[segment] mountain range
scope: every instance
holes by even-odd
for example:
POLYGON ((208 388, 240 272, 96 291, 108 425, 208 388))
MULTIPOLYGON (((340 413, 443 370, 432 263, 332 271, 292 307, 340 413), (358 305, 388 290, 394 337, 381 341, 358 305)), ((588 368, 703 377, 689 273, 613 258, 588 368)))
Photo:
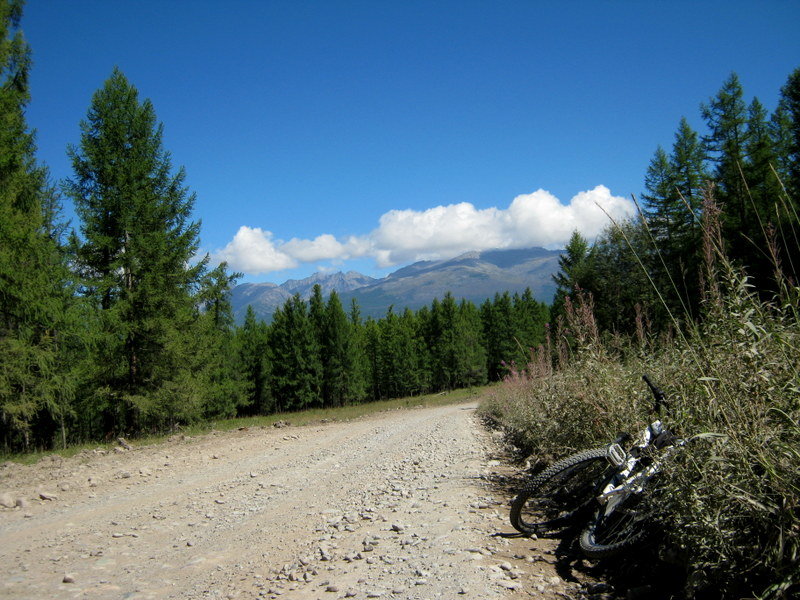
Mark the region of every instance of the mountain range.
POLYGON ((392 305, 397 312, 407 307, 415 310, 431 303, 435 297, 440 299, 449 291, 457 300, 466 299, 478 305, 498 292, 522 292, 529 287, 537 300, 550 303, 556 290, 552 277, 559 270, 558 259, 564 252, 560 250, 554 251, 541 248, 469 252, 451 259, 434 261, 421 261, 402 268, 381 279, 377 279, 355 272, 317 273, 302 280, 289 280, 279 285, 272 283, 243 283, 232 288, 231 301, 237 323, 242 323, 248 305, 252 306, 257 317, 269 321, 276 310, 296 293, 306 300, 311 296, 314 285, 319 284, 325 299, 334 290, 339 294, 345 310, 349 311, 351 299, 356 298, 363 317, 381 318, 392 305))

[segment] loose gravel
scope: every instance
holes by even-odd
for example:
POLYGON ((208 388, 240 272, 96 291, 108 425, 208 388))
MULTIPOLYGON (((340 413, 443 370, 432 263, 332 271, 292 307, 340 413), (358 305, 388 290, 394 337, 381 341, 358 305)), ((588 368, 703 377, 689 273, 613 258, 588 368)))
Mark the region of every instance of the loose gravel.
POLYGON ((285 428, 258 428, 187 438, 180 435, 157 445, 122 444, 113 451, 86 451, 67 460, 54 456, 27 467, 8 462, 0 467, 0 598, 248 598, 327 599, 342 598, 431 599, 580 598, 586 586, 560 578, 555 567, 553 542, 506 537, 508 500, 491 488, 492 473, 503 466, 495 459, 496 443, 475 418, 475 404, 387 412, 349 422, 285 428))

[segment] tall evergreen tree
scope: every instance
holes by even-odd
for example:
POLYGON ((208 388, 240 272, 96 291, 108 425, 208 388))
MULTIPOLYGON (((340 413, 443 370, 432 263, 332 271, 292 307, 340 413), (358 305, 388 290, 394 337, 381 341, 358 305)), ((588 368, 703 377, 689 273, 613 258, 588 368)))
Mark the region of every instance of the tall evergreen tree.
POLYGON ((363 397, 363 385, 360 379, 358 349, 353 327, 343 309, 337 293, 332 290, 325 308, 325 317, 322 348, 324 380, 324 395, 326 403, 330 406, 341 406, 348 403, 360 401, 363 397))
POLYGON ((258 320, 252 307, 248 305, 243 325, 236 330, 236 343, 240 367, 249 383, 249 400, 246 406, 246 413, 264 415, 273 412, 273 401, 270 386, 269 329, 263 321, 258 320))
POLYGON ((800 277, 800 220, 798 216, 800 212, 800 68, 793 70, 782 88, 778 108, 773 119, 773 139, 780 140, 776 147, 776 166, 782 182, 788 193, 780 196, 780 217, 776 219, 780 230, 780 238, 783 249, 783 268, 796 282, 800 277))
POLYGON ((550 311, 547 305, 536 301, 530 288, 526 288, 522 295, 515 294, 513 298, 514 327, 519 344, 520 354, 517 362, 524 365, 530 358, 530 351, 545 342, 545 325, 549 322, 550 311))
POLYGON ((790 198, 796 208, 800 207, 800 68, 796 68, 789 76, 786 83, 781 90, 780 107, 785 116, 788 132, 788 141, 785 158, 787 166, 788 179, 784 183, 789 192, 790 198))
POLYGON ((478 309, 473 303, 463 300, 459 306, 456 325, 457 353, 455 357, 456 387, 468 387, 485 384, 487 380, 487 368, 486 351, 482 344, 483 332, 482 323, 478 309))
POLYGON ((190 264, 198 248, 199 223, 190 220, 195 197, 185 188, 183 168, 173 174, 170 156, 162 147, 162 125, 157 124, 154 108, 149 100, 139 101, 137 90, 116 67, 102 88, 94 94, 86 119, 81 122, 81 143, 68 149, 75 176, 65 185, 81 220, 82 239, 77 242, 77 260, 86 294, 102 311, 102 329, 98 339, 97 368, 92 377, 103 416, 102 428, 106 431, 138 429, 140 411, 149 409, 148 395, 163 386, 168 375, 160 366, 181 361, 173 354, 182 345, 176 342, 193 317, 192 289, 198 286, 206 261, 190 264))
POLYGON ((636 257, 646 256, 649 251, 650 243, 644 227, 640 221, 629 220, 610 226, 599 236, 594 246, 594 256, 595 276, 592 292, 597 323, 602 330, 633 334, 636 328, 637 303, 641 310, 651 310, 655 313, 647 316, 659 325, 666 324, 666 317, 663 313, 663 308, 657 300, 651 284, 636 257))
POLYGON ((205 341, 208 357, 195 368, 195 376, 204 379, 204 417, 209 418, 231 418, 247 406, 252 384, 240 367, 234 340, 234 322, 232 306, 230 300, 230 291, 240 273, 227 273, 227 265, 223 262, 203 277, 197 298, 203 310, 197 317, 197 322, 193 332, 194 336, 205 341))
POLYGON ((322 406, 322 388, 323 368, 320 359, 320 349, 307 306, 298 293, 291 298, 281 308, 275 312, 270 329, 270 345, 272 352, 272 372, 273 390, 277 410, 296 410, 322 406))
POLYGON ((488 300, 483 303, 480 311, 483 330, 483 338, 486 351, 488 376, 491 381, 498 381, 506 375, 511 365, 519 356, 519 346, 515 338, 516 333, 514 319, 512 298, 507 291, 502 294, 496 293, 493 300, 488 300))
POLYGON ((642 195, 645 211, 651 231, 658 243, 664 242, 669 243, 673 231, 672 224, 677 218, 678 204, 680 200, 677 190, 677 179, 672 162, 663 148, 658 146, 646 172, 645 179, 645 191, 642 195))
POLYGON ((705 168, 706 154, 698 135, 691 127, 684 116, 679 124, 670 158, 670 170, 672 174, 674 187, 679 194, 680 203, 675 212, 677 219, 678 230, 685 235, 687 231, 695 229, 695 225, 699 216, 703 190, 707 182, 708 174, 705 168))
MULTIPOLYGON (((46 183, 46 170, 35 162, 34 135, 26 128, 25 109, 29 100, 28 74, 30 66, 30 50, 19 29, 23 3, 18 0, 1 0, 0 5, 0 366, 0 427, 5 447, 27 447, 32 440, 32 424, 35 419, 60 419, 63 433, 64 415, 69 409, 64 395, 71 384, 59 370, 59 343, 63 341, 64 273, 54 233, 53 209, 58 202, 46 183)), ((39 439, 48 447, 53 440, 39 439)))
POLYGON ((737 258, 746 258, 750 251, 740 233, 753 215, 749 208, 749 201, 741 171, 745 161, 745 148, 747 141, 747 111, 743 96, 743 91, 738 77, 734 72, 723 84, 717 95, 708 102, 701 105, 701 113, 707 124, 709 134, 703 138, 706 150, 715 167, 713 174, 718 186, 718 198, 723 211, 723 225, 725 238, 730 241, 732 254, 737 258))
POLYGON ((770 228, 777 223, 778 209, 782 192, 781 185, 774 171, 777 167, 777 157, 775 144, 771 135, 767 112, 757 98, 754 98, 748 109, 748 134, 745 147, 746 159, 743 169, 748 188, 749 212, 752 215, 743 232, 759 250, 750 253, 748 274, 755 279, 756 285, 767 288, 774 271, 772 264, 763 251, 767 246, 767 235, 770 228))
POLYGON ((552 277, 557 286, 551 312, 554 319, 563 314, 564 298, 579 289, 591 290, 593 286, 593 251, 588 242, 577 230, 574 230, 565 249, 565 254, 559 257, 559 271, 552 277))
POLYGON ((646 246, 640 249, 640 256, 653 277, 654 282, 672 311, 682 315, 686 311, 694 315, 696 305, 699 300, 698 281, 698 252, 700 236, 699 218, 702 190, 708 176, 704 168, 705 153, 696 133, 683 117, 676 132, 672 153, 669 157, 660 147, 650 164, 645 180, 646 192, 643 196, 648 227, 653 238, 654 247, 646 246))

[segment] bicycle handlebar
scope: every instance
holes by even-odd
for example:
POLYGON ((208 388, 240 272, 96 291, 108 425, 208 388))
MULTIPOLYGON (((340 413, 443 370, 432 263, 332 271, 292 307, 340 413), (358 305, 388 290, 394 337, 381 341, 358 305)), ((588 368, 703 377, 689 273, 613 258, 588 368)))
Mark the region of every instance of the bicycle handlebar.
POLYGON ((650 389, 655 399, 655 409, 656 413, 660 413, 661 406, 664 406, 668 412, 669 410, 669 404, 666 400, 666 397, 663 391, 651 380, 646 373, 642 377, 650 389))

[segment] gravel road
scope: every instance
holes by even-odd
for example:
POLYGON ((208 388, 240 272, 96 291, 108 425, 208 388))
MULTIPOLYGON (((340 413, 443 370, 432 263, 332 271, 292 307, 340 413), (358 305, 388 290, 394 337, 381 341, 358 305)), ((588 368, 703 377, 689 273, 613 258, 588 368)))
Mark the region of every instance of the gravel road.
POLYGON ((0 509, 0 598, 287 598, 291 599, 378 598, 432 599, 567 598, 578 597, 579 584, 562 580, 554 570, 551 547, 541 540, 503 538, 492 534, 507 532, 507 497, 493 493, 489 483, 493 469, 501 468, 493 439, 475 418, 474 404, 386 412, 353 421, 284 428, 258 428, 186 438, 179 436, 160 444, 117 448, 115 452, 87 451, 69 459, 52 456, 28 467, 6 462, 0 469, 0 505, 12 506, 0 509))

